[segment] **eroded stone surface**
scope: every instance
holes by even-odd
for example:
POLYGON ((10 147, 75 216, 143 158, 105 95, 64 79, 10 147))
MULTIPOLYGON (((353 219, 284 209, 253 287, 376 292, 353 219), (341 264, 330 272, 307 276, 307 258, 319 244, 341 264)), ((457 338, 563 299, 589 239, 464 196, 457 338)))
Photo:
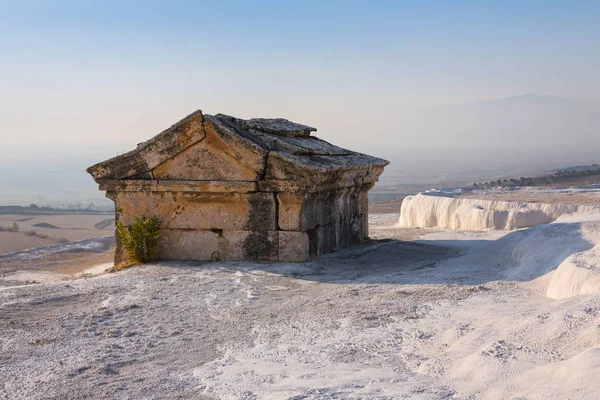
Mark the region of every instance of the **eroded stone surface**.
POLYGON ((310 258, 309 247, 309 238, 307 232, 287 231, 279 231, 279 261, 288 262, 302 262, 306 261, 310 258))
POLYGON ((309 126, 300 124, 281 118, 255 118, 247 120, 237 118, 222 114, 217 114, 217 117, 228 120, 247 129, 251 129, 264 132, 285 136, 295 137, 298 136, 309 136, 311 131, 312 133, 318 129, 309 126))
POLYGON ((105 180, 100 185, 100 189, 110 192, 120 191, 181 192, 208 192, 223 193, 232 192, 243 193, 259 191, 259 187, 257 182, 245 181, 206 181, 184 180, 105 180))
MULTIPOLYGON (((305 233, 297 232, 284 232, 284 234, 299 234, 294 236, 284 235, 285 247, 280 248, 280 231, 217 230, 161 229, 159 244, 156 255, 157 259, 208 261, 239 261, 243 260, 262 261, 278 261, 299 262, 308 261, 308 238, 305 233)), ((126 259, 122 245, 118 245, 116 251, 116 259, 120 262, 126 259)))
POLYGON ((267 155, 270 150, 262 147, 256 143, 240 135, 238 131, 225 124, 220 119, 207 115, 205 124, 207 135, 207 140, 212 143, 215 148, 231 156, 255 171, 260 176, 264 175, 267 155))
POLYGON ((158 259, 190 260, 209 261, 218 256, 219 246, 219 233, 208 230, 190 230, 168 229, 162 229, 157 254, 158 259))
POLYGON ((277 197, 279 208, 279 227, 283 230, 298 230, 303 231, 330 224, 337 224, 349 219, 368 213, 368 205, 367 188, 348 188, 304 194, 300 193, 278 193, 277 197))
POLYGON ((234 192, 222 193, 168 192, 119 192, 116 196, 116 206, 122 213, 119 219, 124 225, 132 224, 134 216, 157 216, 162 222, 161 227, 168 229, 193 229, 272 230, 276 230, 276 207, 274 195, 270 193, 238 193, 234 192))
POLYGON ((106 180, 100 182, 100 190, 104 190, 108 192, 135 191, 158 191, 158 181, 154 180, 106 180))
POLYGON ((198 110, 147 142, 142 143, 138 145, 137 150, 142 158, 146 163, 148 168, 152 169, 178 154, 192 145, 202 140, 205 136, 202 111, 198 110))
POLYGON ((225 193, 232 192, 241 193, 254 192, 258 191, 258 185, 256 182, 240 181, 200 181, 178 180, 161 180, 157 182, 156 191, 163 191, 190 192, 206 192, 225 193))
POLYGON ((107 160, 88 168, 86 172, 90 173, 96 182, 100 183, 104 180, 117 179, 150 179, 151 177, 149 169, 146 163, 137 151, 134 150, 129 152, 107 160))
POLYGON ((193 145, 184 151, 177 157, 171 158, 160 165, 153 170, 154 179, 165 180, 227 181, 255 181, 259 178, 257 171, 251 168, 236 158, 222 151, 220 151, 211 143, 205 140, 193 145))
POLYGON ((305 196, 299 192, 292 193, 282 192, 277 194, 278 206, 278 224, 280 229, 287 231, 302 230, 303 221, 302 223, 303 215, 302 213, 305 196))

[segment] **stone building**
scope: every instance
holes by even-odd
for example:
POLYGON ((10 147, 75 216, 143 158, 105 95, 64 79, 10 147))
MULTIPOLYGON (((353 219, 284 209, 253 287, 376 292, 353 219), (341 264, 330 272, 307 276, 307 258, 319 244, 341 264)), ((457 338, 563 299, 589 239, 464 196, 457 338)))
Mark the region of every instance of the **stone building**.
MULTIPOLYGON (((240 119, 220 114, 213 116, 196 111, 168 129, 129 152, 107 160, 86 169, 114 203, 118 220, 126 225, 132 222, 134 215, 161 218, 160 241, 157 257, 161 259, 192 260, 242 260, 303 261, 368 238, 368 191, 378 179, 388 161, 340 148, 310 135, 316 129, 282 119, 240 119)), ((118 242, 115 262, 125 260, 122 246, 118 242)))

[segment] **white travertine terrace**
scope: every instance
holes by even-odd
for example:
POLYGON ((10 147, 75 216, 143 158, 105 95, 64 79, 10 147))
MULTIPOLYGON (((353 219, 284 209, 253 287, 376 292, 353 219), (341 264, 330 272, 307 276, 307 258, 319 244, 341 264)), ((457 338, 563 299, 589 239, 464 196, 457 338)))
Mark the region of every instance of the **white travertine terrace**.
POLYGON ((448 197, 423 193, 405 198, 402 203, 398 227, 411 227, 428 228, 435 227, 456 230, 479 230, 494 229, 511 230, 535 226, 551 222, 564 215, 578 213, 600 211, 600 206, 587 206, 563 204, 553 204, 533 203, 498 201, 448 197))

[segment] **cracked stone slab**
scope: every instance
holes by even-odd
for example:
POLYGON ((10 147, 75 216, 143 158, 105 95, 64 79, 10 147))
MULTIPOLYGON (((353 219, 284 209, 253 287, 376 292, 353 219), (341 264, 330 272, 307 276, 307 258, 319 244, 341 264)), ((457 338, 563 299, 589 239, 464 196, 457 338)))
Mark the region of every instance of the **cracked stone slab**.
POLYGON ((246 129, 251 129, 283 136, 294 137, 304 137, 309 136, 311 132, 315 132, 317 129, 309 126, 297 123, 281 118, 255 118, 247 120, 237 118, 222 114, 216 114, 217 117, 228 119, 237 124, 238 124, 246 129))

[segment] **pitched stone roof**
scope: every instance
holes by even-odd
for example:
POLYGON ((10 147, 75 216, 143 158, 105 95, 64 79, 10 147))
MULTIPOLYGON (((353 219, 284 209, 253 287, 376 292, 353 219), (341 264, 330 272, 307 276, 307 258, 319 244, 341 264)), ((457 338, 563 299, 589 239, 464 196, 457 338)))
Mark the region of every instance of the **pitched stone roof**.
POLYGON ((138 145, 136 149, 97 164, 87 169, 97 183, 106 183, 110 181, 155 180, 152 170, 199 142, 207 140, 219 150, 225 152, 256 171, 256 181, 261 184, 261 190, 278 190, 287 185, 292 189, 305 189, 309 187, 316 190, 318 185, 337 182, 336 186, 352 186, 376 181, 383 169, 389 162, 385 160, 338 147, 311 135, 317 129, 283 119, 270 119, 260 118, 245 120, 221 114, 213 115, 204 115, 198 110, 149 140, 138 145))

